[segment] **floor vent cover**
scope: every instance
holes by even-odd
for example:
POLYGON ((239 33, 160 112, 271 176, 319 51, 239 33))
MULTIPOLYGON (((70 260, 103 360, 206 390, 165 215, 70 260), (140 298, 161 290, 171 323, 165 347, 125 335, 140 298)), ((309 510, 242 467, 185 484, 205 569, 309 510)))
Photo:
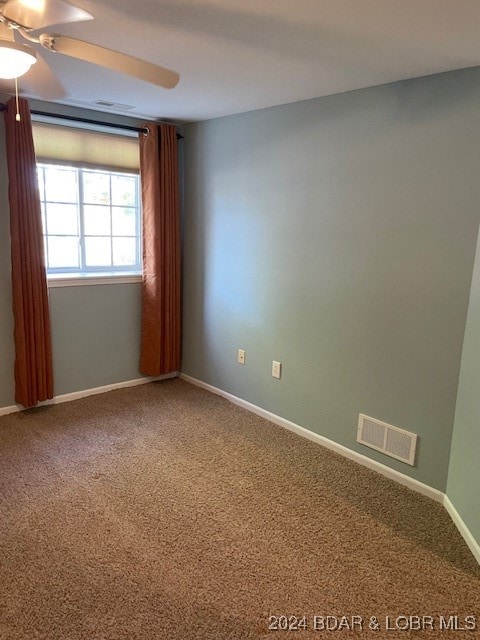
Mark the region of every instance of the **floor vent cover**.
POLYGON ((357 435, 357 442, 404 462, 412 466, 414 465, 417 439, 417 435, 407 431, 362 414, 359 417, 357 435))

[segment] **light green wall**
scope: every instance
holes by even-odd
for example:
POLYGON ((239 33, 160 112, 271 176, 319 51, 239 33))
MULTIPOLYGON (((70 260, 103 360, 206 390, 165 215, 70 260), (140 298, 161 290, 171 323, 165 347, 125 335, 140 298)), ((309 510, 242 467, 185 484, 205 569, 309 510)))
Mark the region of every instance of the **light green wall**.
POLYGON ((141 285, 136 283, 60 288, 49 289, 55 381, 55 394, 58 395, 88 388, 92 388, 142 377, 138 370, 140 354, 141 285))
MULTIPOLYGON (((57 288, 49 290, 56 395, 115 383, 142 377, 138 370, 140 339, 140 284, 115 284, 115 285, 57 288)), ((3 114, 0 114, 0 407, 14 405, 13 363, 14 359, 13 340, 13 323, 11 307, 9 215, 3 114)), ((137 122, 125 118, 32 101, 31 108, 72 114, 109 121, 124 122, 135 126, 137 122)))
POLYGON ((474 537, 480 546, 480 240, 479 238, 471 291, 462 357, 457 402, 456 408, 447 489, 447 494, 474 537))
POLYGON ((405 473, 441 490, 445 491, 461 353, 479 217, 480 71, 474 69, 392 84, 186 126, 185 188, 186 196, 183 371, 405 473), (358 413, 362 412, 419 434, 418 462, 413 468, 355 443, 358 413), (282 381, 275 381, 270 374, 272 358, 285 363, 282 381), (246 349, 246 366, 236 365, 236 348, 246 349))

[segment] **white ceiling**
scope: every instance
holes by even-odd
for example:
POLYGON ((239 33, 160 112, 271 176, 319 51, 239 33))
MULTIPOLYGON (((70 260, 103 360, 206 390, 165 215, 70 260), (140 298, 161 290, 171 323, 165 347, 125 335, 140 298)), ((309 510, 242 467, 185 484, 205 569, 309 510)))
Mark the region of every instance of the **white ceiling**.
POLYGON ((48 52, 42 52, 67 90, 67 97, 59 102, 93 108, 97 99, 134 106, 130 114, 181 122, 203 120, 443 71, 480 65, 480 1, 473 0, 136 0, 78 0, 74 3, 95 15, 94 21, 64 25, 47 30, 72 36, 149 60, 180 72, 180 83, 172 90, 165 90, 102 68, 48 52))

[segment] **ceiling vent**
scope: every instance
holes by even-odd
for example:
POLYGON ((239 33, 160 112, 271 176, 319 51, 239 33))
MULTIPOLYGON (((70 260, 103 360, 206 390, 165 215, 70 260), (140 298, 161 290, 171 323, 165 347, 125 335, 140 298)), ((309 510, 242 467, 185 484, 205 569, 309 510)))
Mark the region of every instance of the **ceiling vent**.
POLYGON ((118 111, 129 111, 134 109, 135 107, 131 105, 122 104, 120 103, 116 103, 105 100, 98 100, 92 103, 98 106, 105 107, 118 111))
POLYGON ((413 466, 414 465, 417 439, 417 435, 407 431, 362 414, 359 417, 357 435, 357 442, 413 466))

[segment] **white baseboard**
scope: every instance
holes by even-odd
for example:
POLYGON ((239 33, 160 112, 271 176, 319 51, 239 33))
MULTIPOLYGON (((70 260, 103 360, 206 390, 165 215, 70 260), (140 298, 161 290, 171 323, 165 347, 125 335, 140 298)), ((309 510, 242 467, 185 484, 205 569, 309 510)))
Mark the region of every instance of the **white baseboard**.
POLYGON ((444 505, 456 526, 476 559, 480 563, 480 546, 477 542, 445 493, 367 457, 314 432, 259 407, 227 392, 185 374, 181 373, 180 378, 194 385, 226 398, 233 403, 301 436, 306 438, 393 480, 444 505))
MULTIPOLYGON (((38 407, 58 404, 71 401, 90 396, 105 393, 113 390, 141 385, 160 380, 178 377, 178 372, 171 373, 156 377, 145 377, 111 384, 60 395, 48 400, 38 403, 38 407)), ((0 408, 0 416, 6 415, 26 409, 20 405, 13 405, 0 408)))
POLYGON ((446 509, 460 533, 464 539, 467 545, 479 564, 480 564, 480 544, 475 539, 453 504, 447 495, 444 496, 444 505, 446 509))
POLYGON ((445 493, 395 470, 364 455, 354 451, 329 439, 244 400, 220 389, 184 374, 180 374, 180 378, 195 385, 203 388, 223 397, 240 406, 274 423, 340 454, 369 468, 412 489, 437 501, 443 503, 445 493))

